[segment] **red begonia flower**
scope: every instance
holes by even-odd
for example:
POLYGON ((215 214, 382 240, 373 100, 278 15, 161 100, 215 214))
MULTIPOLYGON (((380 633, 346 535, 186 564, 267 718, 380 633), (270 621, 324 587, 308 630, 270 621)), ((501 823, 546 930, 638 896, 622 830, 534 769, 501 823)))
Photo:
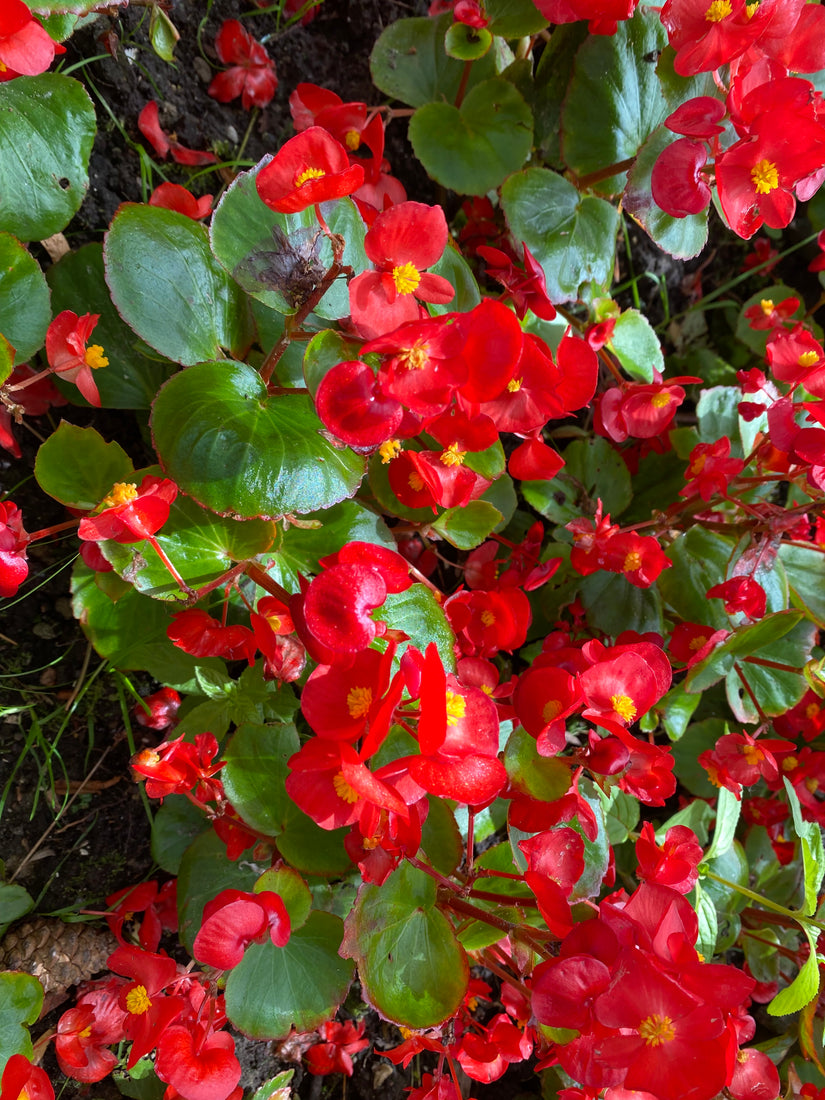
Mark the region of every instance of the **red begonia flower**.
POLYGON ((0 1100, 54 1100, 54 1091, 45 1071, 33 1065, 27 1057, 21 1054, 13 1054, 7 1061, 0 1083, 0 1100))
POLYGON ((162 798, 169 794, 193 792, 200 801, 208 801, 215 798, 220 790, 220 781, 213 778, 224 765, 224 761, 218 759, 218 742, 212 733, 196 734, 194 743, 184 741, 182 737, 165 742, 154 749, 145 749, 134 755, 130 763, 135 772, 146 779, 146 792, 150 798, 162 798))
POLYGON ((646 822, 636 843, 636 854, 638 862, 637 876, 642 880, 657 883, 675 890, 681 894, 688 894, 698 879, 698 865, 703 855, 702 848, 692 830, 684 826, 674 826, 667 831, 664 842, 659 846, 656 841, 652 823, 646 822))
POLYGON ((271 161, 264 166, 256 177, 256 186, 260 197, 267 206, 280 213, 296 213, 318 203, 350 195, 360 187, 364 178, 363 168, 359 164, 351 165, 345 148, 321 127, 314 126, 300 133, 285 143, 271 161))
POLYGON ((277 947, 284 947, 289 940, 291 929, 290 919, 281 897, 272 891, 248 893, 235 889, 227 889, 222 891, 204 907, 202 922, 193 944, 193 954, 198 961, 221 970, 233 968, 241 961, 246 947, 253 943, 263 943, 269 940, 277 947))
POLYGON ((588 28, 592 34, 612 35, 616 32, 617 24, 631 17, 635 9, 637 0, 539 0, 536 6, 544 17, 553 24, 568 23, 588 19, 588 28))
POLYGON ((14 76, 34 76, 45 72, 51 64, 56 53, 63 54, 66 49, 52 39, 40 22, 36 20, 28 6, 21 0, 4 0, 0 16, 0 80, 6 80, 14 76))
POLYGON ((222 103, 227 103, 241 95, 243 110, 249 110, 253 107, 264 108, 271 102, 278 85, 274 62, 269 56, 263 45, 251 36, 237 19, 230 19, 223 22, 215 40, 215 48, 221 62, 233 66, 227 71, 217 74, 212 80, 207 90, 208 94, 222 103))
POLYGON ((315 397, 317 415, 329 430, 339 439, 351 446, 370 448, 378 446, 394 436, 405 414, 403 408, 396 398, 382 392, 381 382, 371 367, 359 361, 340 362, 331 368, 322 380, 315 397))
POLYGON ((177 691, 169 687, 163 687, 156 692, 144 697, 135 707, 133 711, 136 720, 139 725, 158 731, 164 730, 175 724, 176 715, 181 703, 181 698, 177 691))
POLYGON ((541 438, 532 437, 523 441, 508 457, 508 474, 518 480, 552 480, 565 465, 563 458, 555 449, 547 445, 541 438))
MULTIPOLYGON (((212 1031, 207 1024, 196 1023, 185 1026, 178 1024, 167 1028, 159 1038, 155 1064, 157 1076, 175 1090, 174 1095, 190 1100, 233 1100, 243 1070, 235 1054, 235 1043, 233 1037, 225 1031, 212 1031)), ((170 1089, 164 1095, 170 1098, 170 1089)))
MULTIPOLYGON (((109 1037, 96 1026, 94 1005, 88 1004, 73 1008, 64 1013, 58 1022, 55 1040, 55 1054, 62 1072, 75 1080, 85 1083, 95 1083, 107 1076, 117 1065, 119 1059, 107 1048, 109 1043, 123 1037, 122 1034, 109 1037)), ((27 1091, 30 1096, 32 1092, 27 1087, 27 1091)))
POLYGON ((99 408, 101 403, 97 387, 93 377, 93 371, 108 366, 108 360, 101 345, 86 345, 99 319, 99 315, 88 314, 81 316, 67 310, 60 313, 50 324, 46 336, 46 353, 49 364, 53 371, 60 374, 67 380, 75 383, 83 396, 90 404, 99 408))
POLYGON ((138 117, 138 128, 143 136, 149 141, 159 157, 164 158, 170 153, 175 162, 189 166, 196 166, 217 163, 216 155, 208 152, 189 149, 167 135, 160 126, 158 105, 156 101, 150 101, 141 111, 138 117))
POLYGON ((28 575, 28 565, 26 559, 26 547, 30 538, 22 525, 22 511, 9 500, 0 502, 0 597, 8 598, 14 596, 28 575))
POLYGON ((253 665, 256 647, 254 635, 250 628, 240 625, 224 626, 201 609, 193 608, 175 613, 173 622, 167 629, 167 635, 173 644, 195 657, 220 656, 230 660, 245 659, 253 665))
POLYGON ((708 598, 722 598, 725 602, 725 611, 730 615, 742 613, 752 620, 760 619, 765 615, 767 597, 765 591, 760 584, 751 577, 739 576, 711 587, 706 594, 708 598))
POLYGON ((724 126, 719 123, 726 113, 725 105, 722 101, 711 96, 700 96, 689 99, 665 119, 664 125, 673 132, 686 137, 707 139, 724 132, 724 126))
POLYGON ((699 213, 707 207, 711 200, 711 191, 703 171, 708 159, 708 151, 704 144, 688 138, 679 138, 664 149, 654 164, 651 177, 651 190, 654 201, 664 211, 671 216, 680 218, 699 213))
POLYGON ((537 317, 546 320, 553 320, 557 312, 547 296, 545 276, 543 270, 531 253, 527 245, 523 242, 524 271, 517 268, 511 256, 499 249, 486 246, 478 247, 477 252, 490 266, 486 268, 486 273, 503 285, 507 294, 519 319, 523 320, 529 308, 537 317))
POLYGON ((171 506, 177 495, 177 487, 173 481, 147 474, 143 479, 139 488, 133 483, 117 482, 101 503, 97 514, 85 517, 79 523, 78 534, 81 540, 96 542, 109 539, 122 543, 137 542, 155 534, 168 520, 171 506))
POLYGON ((309 1072, 318 1076, 339 1072, 351 1077, 353 1073, 352 1055, 369 1046, 369 1039, 364 1037, 365 1024, 362 1019, 357 1025, 352 1020, 341 1023, 330 1021, 323 1023, 318 1029, 322 1042, 313 1045, 306 1050, 305 1057, 309 1072))
POLYGON ((714 70, 744 53, 759 35, 761 28, 758 21, 750 18, 746 6, 746 0, 715 0, 709 6, 707 0, 667 0, 661 12, 661 20, 668 33, 669 43, 677 51, 674 65, 676 72, 683 76, 714 70))
POLYGON ((154 189, 149 199, 149 205, 161 207, 175 211, 195 220, 200 220, 208 216, 211 212, 213 195, 204 195, 197 198, 183 186, 169 182, 164 182, 154 189))
POLYGON ((177 963, 166 955, 149 953, 130 946, 120 946, 108 959, 109 969, 132 980, 120 990, 119 1003, 125 1013, 124 1028, 126 1036, 133 1041, 126 1068, 131 1069, 155 1047, 164 1030, 180 1016, 186 1004, 181 996, 164 994, 165 988, 173 983, 177 975, 177 963))

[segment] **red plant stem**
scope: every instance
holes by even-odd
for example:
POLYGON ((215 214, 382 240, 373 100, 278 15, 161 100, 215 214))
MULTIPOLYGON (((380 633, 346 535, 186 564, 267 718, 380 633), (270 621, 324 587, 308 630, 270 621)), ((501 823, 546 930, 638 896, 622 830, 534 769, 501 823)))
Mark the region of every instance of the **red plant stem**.
POLYGON ((763 658, 749 656, 743 658, 743 662, 750 663, 768 668, 799 674, 804 672, 803 668, 797 667, 763 658))
POLYGON ((767 723, 768 719, 762 710, 751 687, 738 663, 734 661, 734 668, 738 676, 750 698, 753 705, 761 720, 767 723))
POLYGON ((468 874, 472 874, 474 851, 474 827, 475 815, 473 809, 468 806, 468 823, 466 853, 466 866, 468 874))
POLYGON ((195 591, 192 602, 196 602, 216 589, 232 581, 246 570, 249 562, 245 561, 237 564, 221 575, 212 581, 195 591))
POLYGON ((260 587, 286 604, 290 601, 291 595, 269 576, 263 568, 257 563, 253 561, 244 562, 244 572, 260 587))
POLYGON ((515 924, 488 912, 459 898, 451 897, 443 899, 446 907, 457 913, 486 923, 520 940, 545 959, 549 959, 554 957, 553 953, 545 946, 533 932, 524 926, 515 924))
POLYGON ((466 93, 467 86, 473 62, 469 61, 465 61, 464 68, 454 103, 455 108, 460 108, 466 93))
POLYGON ((578 190, 582 190, 604 180, 611 178, 612 176, 626 171, 634 165, 636 158, 630 157, 583 176, 579 177, 573 177, 572 180, 578 190))
POLYGON ((518 989, 529 999, 530 995, 530 991, 526 985, 515 976, 507 972, 503 967, 492 961, 485 950, 482 954, 482 965, 498 976, 501 980, 518 989))
POLYGON ((29 386, 49 375, 55 373, 55 369, 51 367, 47 368, 24 380, 4 387, 7 393, 11 393, 29 386))
POLYGON ((40 529, 27 535, 27 543, 29 543, 75 527, 79 524, 79 518, 75 518, 46 528, 40 529))
POLYGON ((165 567, 179 586, 191 599, 196 593, 186 583, 180 575, 176 568, 160 545, 154 534, 150 534, 145 537, 155 551, 165 567))
POLYGON ((490 891, 479 890, 474 888, 470 890, 470 897, 476 898, 482 900, 487 900, 504 904, 508 902, 522 906, 537 908, 539 903, 533 898, 514 898, 508 895, 503 895, 490 891))

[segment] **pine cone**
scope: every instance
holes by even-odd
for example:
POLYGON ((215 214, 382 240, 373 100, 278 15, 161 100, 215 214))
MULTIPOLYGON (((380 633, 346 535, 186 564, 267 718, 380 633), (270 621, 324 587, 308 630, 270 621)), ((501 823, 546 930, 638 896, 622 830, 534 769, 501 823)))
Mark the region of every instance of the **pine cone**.
POLYGON ((108 929, 84 923, 65 923, 57 918, 34 917, 17 923, 8 930, 0 943, 0 969, 25 971, 39 979, 51 1003, 62 1000, 68 989, 107 969, 107 959, 117 946, 117 942, 108 929))

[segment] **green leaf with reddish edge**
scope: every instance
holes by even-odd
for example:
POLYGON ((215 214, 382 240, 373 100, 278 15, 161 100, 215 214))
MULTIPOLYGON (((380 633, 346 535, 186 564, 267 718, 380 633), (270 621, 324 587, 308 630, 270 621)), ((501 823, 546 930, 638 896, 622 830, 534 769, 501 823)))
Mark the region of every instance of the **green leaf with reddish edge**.
POLYGON ((537 33, 548 25, 548 21, 537 9, 531 0, 487 0, 484 9, 488 21, 488 30, 492 33, 508 39, 519 38, 537 33))
POLYGON ((18 363, 24 362, 43 346, 46 332, 51 319, 51 310, 48 286, 39 265, 17 238, 6 232, 0 232, 0 332, 15 349, 18 363))
POLYGON ((326 329, 314 335, 307 345, 303 361, 303 373, 307 387, 314 399, 321 382, 330 369, 341 362, 359 360, 360 344, 347 339, 344 335, 331 329, 326 329))
MULTIPOLYGON (((467 452, 464 463, 467 467, 490 481, 494 481, 504 473, 506 465, 506 460, 501 440, 497 439, 491 446, 482 451, 472 452, 467 452)), ((440 449, 438 444, 435 444, 436 449, 440 449)))
POLYGON ((299 750, 298 733, 293 725, 274 726, 245 724, 239 727, 222 753, 226 763, 221 775, 228 798, 242 819, 255 830, 269 836, 276 837, 283 831, 290 802, 285 790, 285 780, 289 772, 286 761, 299 750))
POLYGON ((322 829, 294 804, 289 804, 283 831, 278 838, 278 850, 286 862, 304 874, 336 878, 352 870, 352 863, 343 845, 343 839, 347 832, 346 828, 331 831, 322 829))
POLYGON ((163 870, 172 875, 178 874, 183 854, 196 837, 210 829, 205 812, 197 809, 186 796, 173 794, 165 797, 153 817, 151 836, 151 853, 154 860, 163 870))
POLYGON ((520 726, 511 733, 504 751, 503 761, 511 784, 519 791, 533 798, 546 802, 553 802, 559 799, 570 789, 570 769, 563 761, 555 757, 540 757, 536 747, 536 740, 520 726))
POLYGON ((107 234, 104 249, 106 278, 115 307, 127 325, 151 347, 174 362, 188 365, 218 358, 223 350, 242 356, 252 341, 253 330, 246 296, 212 256, 206 229, 189 217, 163 208, 127 202, 118 209, 107 234))
POLYGON ((224 889, 251 891, 255 882, 265 868, 257 868, 246 856, 234 863, 226 857, 226 846, 212 829, 196 838, 182 856, 178 878, 177 899, 179 922, 179 936, 182 943, 191 954, 194 939, 200 929, 204 906, 224 889))
POLYGON ((806 936, 809 947, 808 957, 791 984, 777 993, 767 1006, 768 1015, 783 1016, 798 1012, 817 996, 820 986, 819 962, 817 956, 817 932, 806 924, 802 928, 806 936))
POLYGON ((449 875, 455 871, 463 856, 463 846, 460 832, 453 811, 444 799, 428 795, 429 812, 422 828, 422 849, 431 865, 442 874, 449 875))
MULTIPOLYGON (((668 112, 655 69, 659 53, 668 40, 657 13, 639 9, 632 19, 620 23, 613 35, 591 35, 577 51, 572 77, 562 108, 562 148, 566 164, 580 177, 635 156, 639 148, 668 112)), ((619 193, 625 185, 625 172, 593 184, 594 189, 606 195, 619 193)))
POLYGON ((456 21, 448 30, 445 39, 445 50, 449 57, 464 61, 474 61, 483 57, 493 44, 492 34, 485 28, 474 28, 456 21))
POLYGON ((643 633, 650 632, 663 633, 663 617, 661 597, 655 585, 645 588, 640 588, 630 584, 624 575, 600 571, 580 580, 580 597, 585 608, 588 625, 593 629, 615 637, 627 629, 643 633))
POLYGON ((312 894, 306 883, 298 873, 290 868, 282 866, 265 871, 256 882, 254 888, 255 893, 270 891, 280 896, 289 915, 292 933, 303 926, 309 917, 312 906, 312 894))
POLYGON ((657 585, 667 605, 684 621, 707 624, 710 633, 718 629, 730 629, 730 623, 721 600, 707 599, 706 594, 708 589, 725 580, 729 563, 733 556, 735 547, 732 540, 697 525, 675 540, 667 552, 674 566, 663 571, 657 581, 657 585))
POLYGON ((285 1039, 292 1028, 302 1032, 311 1030, 332 1016, 346 995, 353 977, 353 966, 338 955, 343 932, 341 919, 327 912, 314 911, 303 926, 294 931, 285 947, 279 948, 270 942, 249 945, 241 961, 229 974, 226 985, 226 1012, 231 1022, 248 1036, 255 1039, 285 1039))
MULTIPOLYGON (((145 670, 157 680, 180 691, 197 691, 195 668, 225 668, 223 662, 216 658, 194 658, 172 644, 165 633, 171 620, 169 612, 162 603, 140 595, 130 585, 115 603, 99 586, 94 573, 79 558, 74 565, 72 580, 73 611, 84 632, 100 656, 108 659, 114 667, 126 670, 133 669, 145 670)), ((102 574, 104 580, 116 574, 102 574)))
POLYGON ((648 320, 637 309, 627 309, 616 320, 614 331, 608 346, 618 359, 623 370, 635 381, 646 383, 652 383, 654 370, 663 373, 664 369, 664 359, 658 338, 648 320))
POLYGON ((116 441, 107 443, 93 427, 83 428, 61 420, 58 427, 39 448, 35 463, 35 477, 41 489, 67 507, 84 511, 93 510, 111 490, 115 482, 132 481, 134 470, 130 458, 116 441))
POLYGON ((475 86, 468 92, 459 109, 446 102, 433 102, 420 106, 409 122, 409 138, 415 153, 430 176, 442 185, 463 194, 482 195, 500 185, 509 174, 520 169, 529 155, 532 142, 532 113, 516 87, 501 77, 494 77, 475 86))
POLYGON ((654 165, 659 156, 679 136, 662 126, 655 129, 639 151, 634 164, 628 173, 623 199, 623 208, 645 231, 660 248, 679 259, 687 259, 697 255, 707 242, 709 207, 700 213, 678 218, 668 215, 653 200, 651 188, 651 176, 654 165))
POLYGON ((470 550, 480 545, 498 525, 502 518, 502 513, 490 503, 480 500, 474 500, 463 506, 447 509, 430 525, 442 538, 455 547, 462 550, 470 550))
POLYGON ((7 339, 0 332, 0 386, 9 378, 14 368, 15 349, 7 339))
POLYGON ((445 668, 450 672, 455 671, 455 638, 445 614, 431 590, 424 585, 416 583, 402 593, 389 593, 382 607, 376 610, 373 617, 386 623, 392 629, 401 630, 409 636, 409 642, 423 653, 430 642, 435 642, 445 668))
POLYGON ((96 129, 95 112, 88 94, 78 81, 55 72, 32 77, 21 76, 0 85, 0 230, 9 231, 23 241, 41 240, 62 230, 79 208, 88 187, 88 164, 96 129))
POLYGON ((28 5, 33 12, 44 15, 68 13, 78 15, 86 15, 93 11, 97 11, 108 8, 126 7, 129 0, 33 0, 28 5))
POLYGON ((243 363, 227 362, 203 362, 173 376, 162 388, 154 403, 151 422, 153 436, 164 470, 185 492, 218 514, 243 518, 277 518, 290 513, 303 514, 323 509, 354 495, 363 477, 366 461, 348 448, 337 449, 325 438, 310 397, 303 394, 268 395, 266 386, 256 371, 243 363))
POLYGON ((545 168, 528 168, 509 177, 501 188, 501 201, 507 223, 515 239, 526 243, 544 271, 548 295, 555 304, 580 299, 592 283, 606 289, 612 276, 616 235, 619 227, 619 214, 611 204, 596 196, 580 194, 571 182, 545 168))
POLYGON ((436 906, 436 883, 430 876, 405 862, 380 887, 366 883, 359 891, 354 909, 347 919, 342 955, 356 960, 365 1000, 391 1022, 416 1029, 434 1028, 454 1014, 466 992, 469 972, 467 958, 449 922, 436 906))
POLYGON ((766 656, 767 648, 790 632, 805 617, 803 612, 795 610, 768 614, 752 625, 737 627, 722 644, 715 647, 711 653, 688 671, 685 683, 686 689, 692 693, 702 692, 717 682, 731 670, 736 659, 741 660, 750 655, 766 656))
MULTIPOLYGON (((238 563, 253 558, 269 549, 275 537, 275 525, 270 521, 254 519, 242 523, 218 516, 202 507, 189 497, 179 494, 171 506, 169 518, 157 534, 157 541, 187 584, 194 590, 209 583, 238 563)), ((136 590, 155 599, 174 601, 184 598, 184 594, 150 543, 146 540, 127 544, 106 540, 99 544, 103 555, 120 575, 134 585, 136 590)))
MULTIPOLYGON (((799 702, 808 686, 803 674, 763 666, 749 662, 747 658, 742 660, 727 674, 726 687, 728 701, 738 721, 755 724, 763 720, 742 681, 743 675, 763 715, 773 717, 784 713, 799 702)), ((752 656, 802 669, 809 659, 817 634, 815 625, 804 618, 783 637, 759 650, 752 656)))
POLYGON ((699 696, 687 693, 683 681, 679 681, 664 697, 656 706, 655 710, 660 713, 663 725, 667 734, 671 741, 676 741, 684 734, 699 702, 699 696))
MULTIPOLYGON (((225 270, 252 297, 283 314, 294 314, 332 263, 332 246, 319 226, 313 207, 295 214, 284 215, 271 210, 259 197, 256 185, 257 173, 273 159, 268 155, 255 167, 238 175, 225 193, 212 217, 210 239, 214 255, 225 270)), ((321 204, 321 211, 333 233, 339 233, 345 240, 343 262, 359 274, 370 266, 363 248, 365 226, 352 200, 345 198, 321 204)), ((315 312, 326 319, 336 319, 349 314, 349 298, 346 280, 342 277, 325 295, 315 312)))
MULTIPOLYGON (((375 43, 370 59, 370 67, 373 83, 388 96, 416 108, 434 101, 454 102, 465 70, 464 63, 449 57, 445 52, 444 43, 446 32, 453 22, 452 13, 446 13, 435 19, 423 17, 396 20, 386 28, 375 43)), ((469 86, 494 75, 496 71, 496 47, 471 67, 469 81, 469 86)))
POLYGON ((800 608, 821 628, 825 627, 825 556, 821 550, 782 542, 779 547, 778 555, 784 567, 790 589, 791 602, 796 607, 800 608))
POLYGON ((44 994, 43 986, 34 976, 20 972, 8 971, 0 974, 0 1075, 7 1061, 13 1054, 21 1054, 28 1058, 32 1058, 32 1044, 26 1024, 33 1025, 38 1019, 43 1002, 44 994))
MULTIPOLYGON (((107 368, 94 372, 103 407, 110 408, 148 408, 161 384, 178 368, 176 363, 162 357, 139 338, 123 321, 114 306, 105 281, 102 245, 92 242, 75 252, 69 252, 48 270, 47 279, 52 292, 52 304, 55 314, 68 309, 78 314, 95 313, 100 317, 92 336, 93 342, 102 346, 109 361, 107 368)), ((74 401, 78 400, 77 386, 53 376, 61 390, 74 401)))

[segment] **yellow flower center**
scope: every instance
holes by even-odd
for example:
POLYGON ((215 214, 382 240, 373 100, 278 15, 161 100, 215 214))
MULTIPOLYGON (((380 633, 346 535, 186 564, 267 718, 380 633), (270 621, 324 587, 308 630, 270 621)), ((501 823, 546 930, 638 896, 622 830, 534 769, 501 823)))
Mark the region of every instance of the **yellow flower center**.
POLYGON ((623 572, 630 572, 638 570, 642 564, 642 558, 640 553, 636 551, 631 551, 626 556, 624 560, 623 567, 623 572))
POLYGON ((671 402, 672 397, 670 393, 666 391, 660 391, 651 396, 651 403, 653 407, 657 409, 665 407, 671 402))
POLYGON ((443 465, 450 467, 463 464, 466 455, 466 451, 460 451, 457 443, 452 443, 443 451, 439 457, 443 465))
POLYGON ((810 792, 813 793, 818 789, 819 783, 817 779, 813 776, 809 776, 804 780, 805 785, 810 792))
POLYGON ((447 722, 448 727, 457 725, 459 719, 464 717, 466 712, 466 700, 461 696, 447 689, 446 698, 447 722))
POLYGON ((421 278, 419 270, 411 263, 407 263, 394 267, 392 271, 392 276, 398 295, 404 295, 411 294, 418 288, 421 278))
POLYGON ((408 485, 413 491, 418 492, 422 491, 425 487, 425 483, 422 477, 415 471, 410 473, 408 480, 408 485))
POLYGON ((747 745, 742 749, 742 754, 746 762, 751 766, 756 765, 763 759, 764 753, 757 746, 747 745))
POLYGON ((335 793, 344 801, 351 804, 357 802, 359 797, 344 777, 343 773, 339 772, 333 779, 333 785, 335 793))
POLYGON ((720 22, 731 14, 732 10, 732 5, 730 0, 713 0, 705 14, 705 19, 710 22, 720 22))
POLYGON ((819 360, 819 356, 817 352, 812 349, 801 354, 798 359, 798 365, 807 368, 811 367, 819 360))
POLYGON ((697 652, 707 641, 707 637, 703 635, 700 635, 693 638, 689 643, 688 647, 691 652, 697 652))
POLYGON ((819 712, 819 704, 812 702, 806 707, 805 712, 805 716, 810 720, 812 720, 818 716, 819 712))
POLYGON ((78 1038, 87 1038, 91 1035, 92 1029, 91 1025, 89 1025, 78 1034, 78 1038))
POLYGON ((622 694, 617 694, 612 696, 610 702, 615 712, 625 721, 630 722, 636 717, 637 711, 636 707, 632 700, 629 696, 622 694))
POLYGON ((513 393, 517 392, 521 389, 523 382, 523 378, 513 378, 508 382, 507 387, 508 392, 513 393))
POLYGON ((690 476, 696 476, 701 472, 705 466, 707 458, 706 454, 701 454, 694 459, 690 466, 690 476))
POLYGON ((294 187, 299 188, 311 180, 322 178, 326 174, 324 170, 317 168, 308 167, 294 177, 294 187))
POLYGON ((757 10, 759 5, 758 0, 755 1, 757 2, 746 4, 745 11, 746 18, 749 20, 751 19, 757 10))
POLYGON ((491 610, 487 609, 482 612, 481 619, 482 624, 486 627, 490 627, 494 625, 496 621, 496 616, 491 610))
POLYGON ((349 130, 345 135, 344 142, 345 146, 351 151, 354 151, 358 149, 361 143, 361 134, 356 130, 349 130))
POLYGON ((766 159, 761 159, 751 170, 751 178, 757 194, 767 194, 778 187, 779 183, 777 166, 772 162, 766 159))
POLYGON ((346 699, 347 706, 351 718, 356 719, 365 717, 368 713, 374 696, 370 687, 353 687, 349 692, 346 699))
MULTIPOLYGON (((1 60, 0 62, 0 72, 3 72, 7 71, 7 67, 1 60)), ((21 1092, 21 1096, 22 1098, 22 1094, 21 1092)))
POLYGON ((791 755, 784 758, 781 765, 784 771, 793 771, 798 765, 799 761, 795 756, 791 755))
POLYGON ((486 684, 482 684, 481 689, 488 697, 492 697, 493 693, 493 689, 490 685, 486 684))
POLYGON ((127 504, 136 499, 139 496, 136 484, 132 483, 116 483, 101 503, 100 508, 107 509, 127 504))
POLYGON ((760 302, 760 307, 763 313, 766 317, 770 316, 774 312, 775 306, 772 299, 762 299, 760 302))
POLYGON ((87 365, 94 370, 103 368, 109 365, 109 359, 105 356, 103 347, 99 345, 90 345, 85 352, 84 360, 87 365))
POLYGON ((399 363, 403 365, 407 370, 421 370, 426 366, 429 360, 429 355, 425 344, 418 342, 398 356, 399 363))
POLYGON ((658 1046, 673 1040, 675 1036, 675 1028, 670 1017, 658 1014, 653 1014, 641 1022, 639 1026, 639 1033, 648 1046, 658 1046))
POLYGON ((379 448, 379 453, 383 464, 388 464, 401 452, 401 445, 399 441, 395 439, 391 439, 384 442, 379 448))
POLYGON ((152 1003, 148 995, 146 988, 142 985, 136 985, 126 996, 126 1009, 132 1014, 137 1015, 141 1015, 147 1012, 150 1008, 152 1003))
POLYGON ((552 722, 561 712, 563 708, 560 701, 555 699, 547 701, 542 709, 542 716, 546 724, 552 722))

